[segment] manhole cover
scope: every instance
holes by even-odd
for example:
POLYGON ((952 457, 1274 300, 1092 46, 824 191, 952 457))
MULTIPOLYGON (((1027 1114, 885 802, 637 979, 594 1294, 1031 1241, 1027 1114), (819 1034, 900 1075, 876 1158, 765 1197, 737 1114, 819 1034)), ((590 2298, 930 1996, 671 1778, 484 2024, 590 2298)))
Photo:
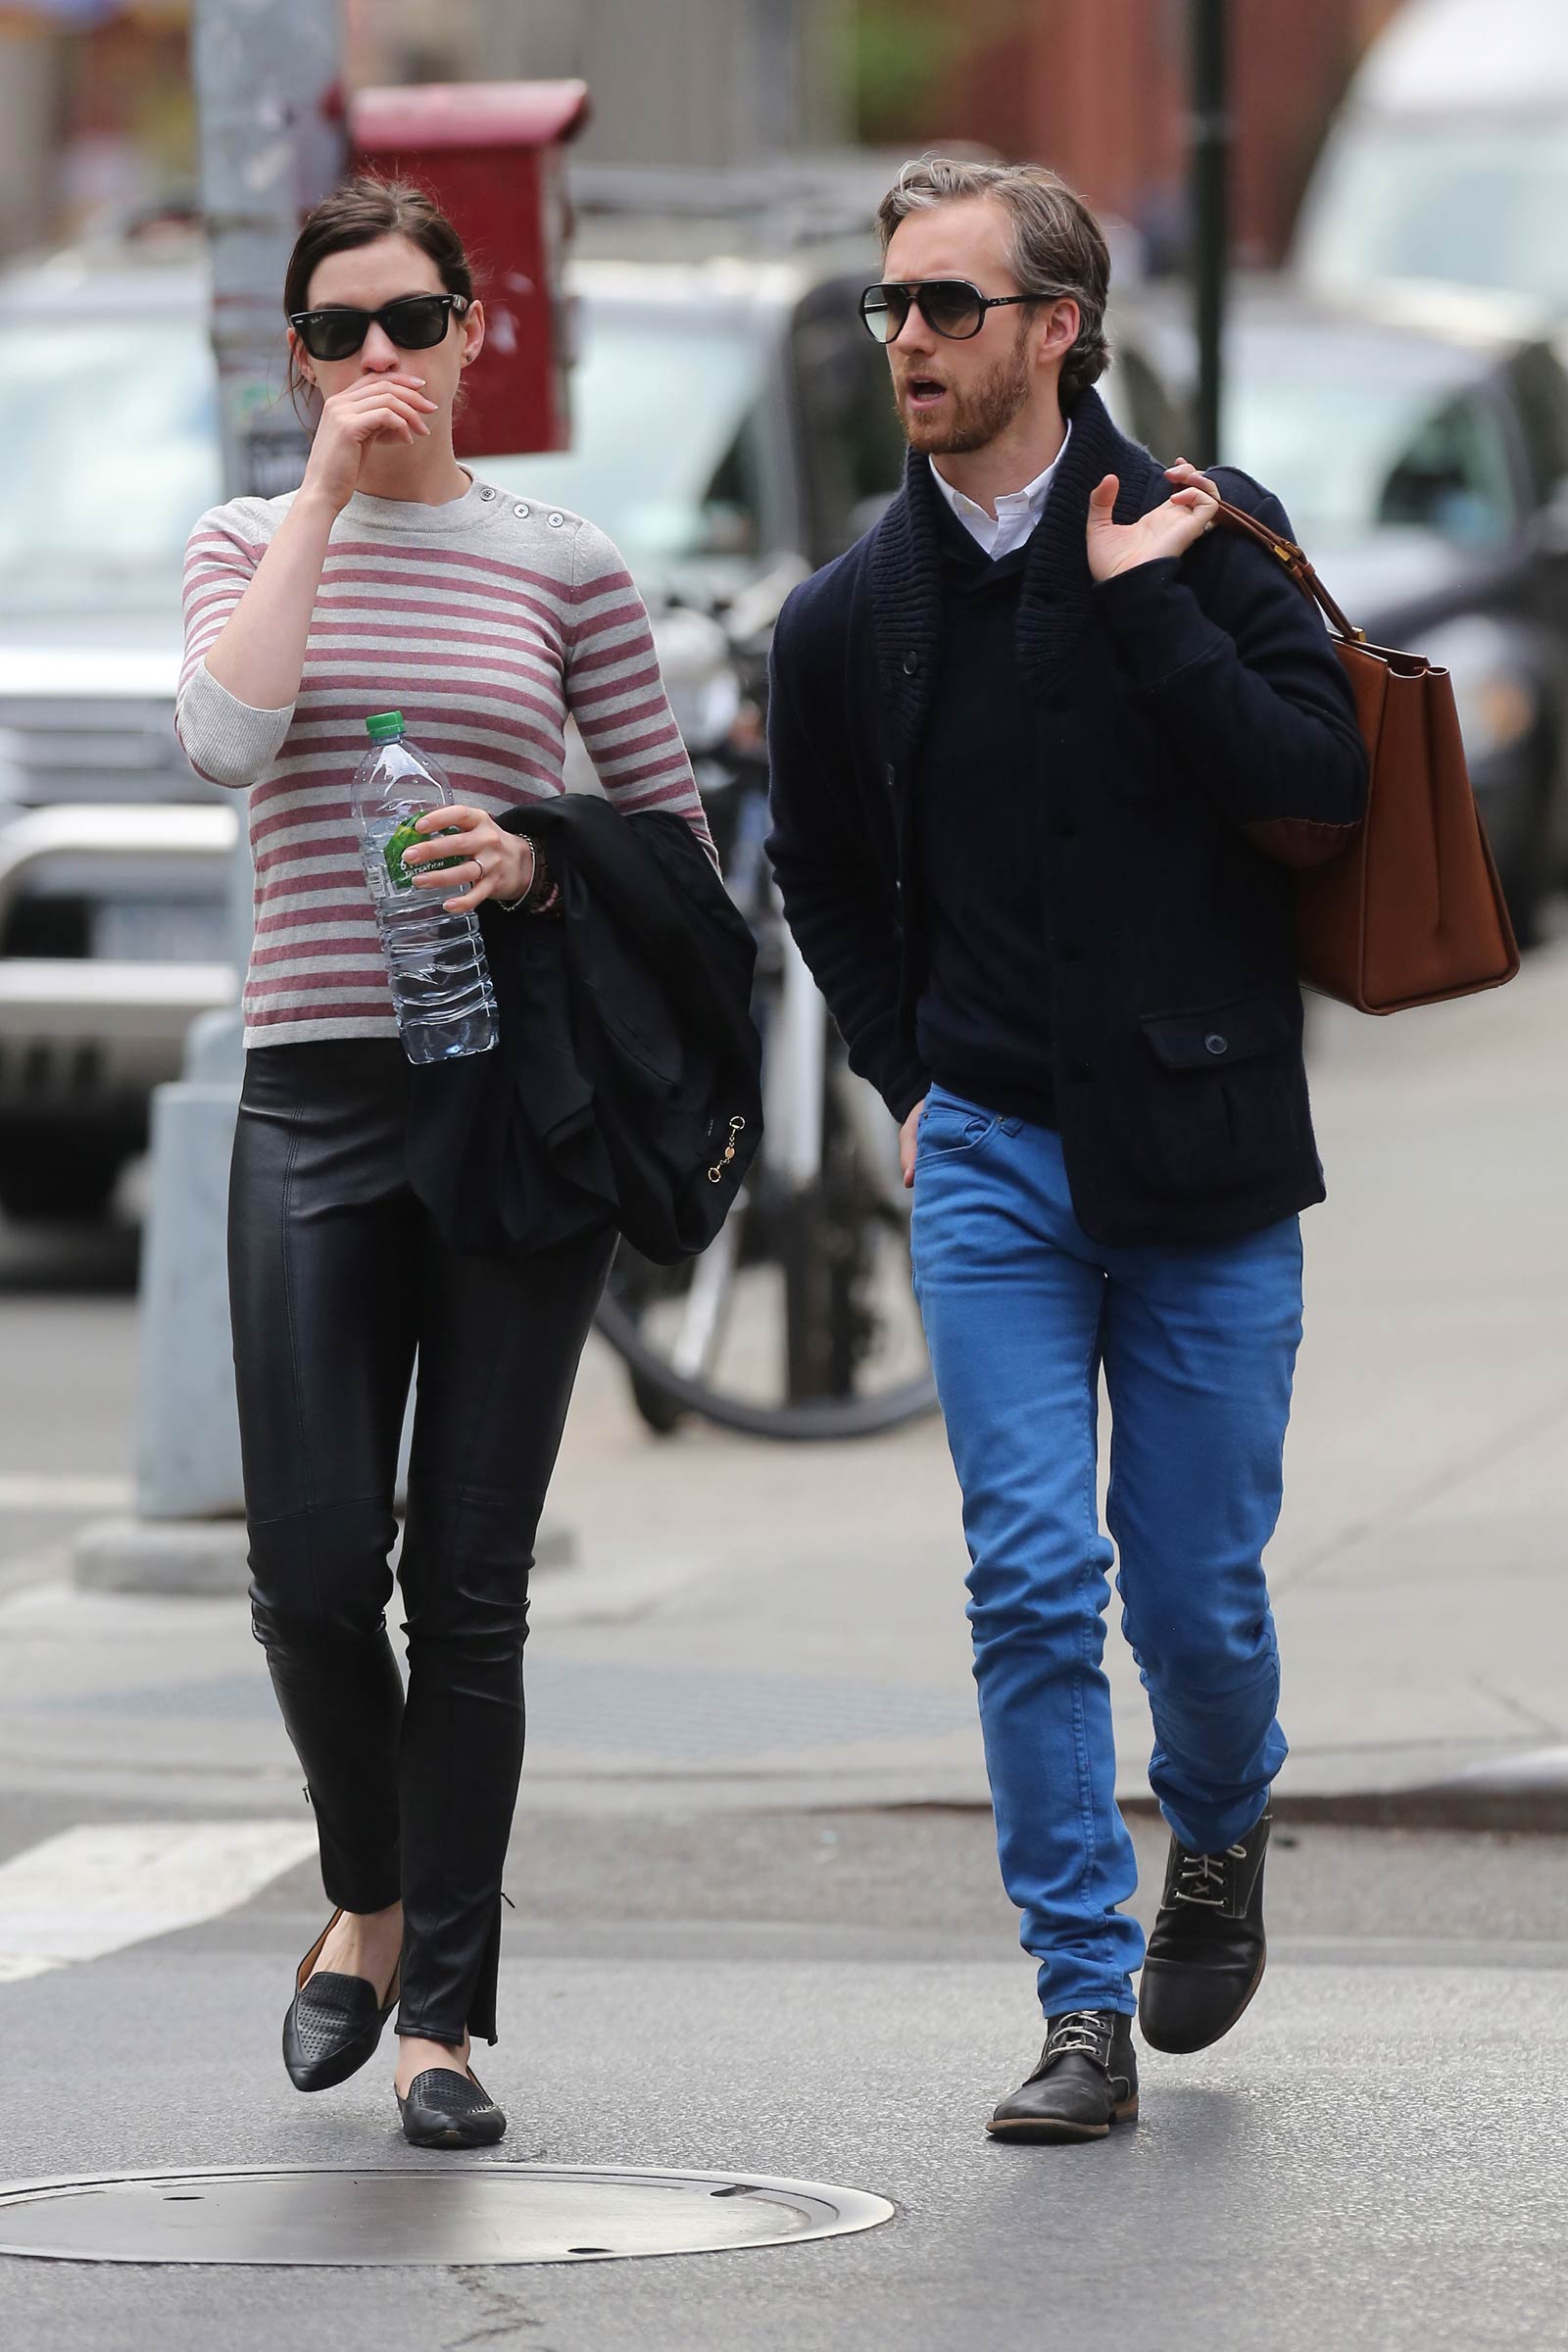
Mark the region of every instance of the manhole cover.
POLYGON ((308 2266, 523 2264, 696 2253, 815 2239, 866 2230, 893 2217, 888 2201, 863 2191, 787 2180, 622 2169, 444 2164, 349 2171, 308 2166, 148 2173, 37 2180, 0 2188, 0 2254, 65 2260, 308 2266))

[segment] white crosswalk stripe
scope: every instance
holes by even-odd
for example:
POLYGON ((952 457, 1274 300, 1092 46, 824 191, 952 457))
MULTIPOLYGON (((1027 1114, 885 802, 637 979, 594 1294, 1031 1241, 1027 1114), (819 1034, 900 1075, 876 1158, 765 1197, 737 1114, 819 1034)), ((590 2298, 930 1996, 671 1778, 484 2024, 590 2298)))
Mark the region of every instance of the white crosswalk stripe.
POLYGON ((24 1850, 0 1866, 0 1984, 23 1980, 77 1961, 90 1960, 214 1917, 247 1901, 273 1878, 316 1852, 316 1837, 310 1821, 263 1819, 80 1825, 24 1850))

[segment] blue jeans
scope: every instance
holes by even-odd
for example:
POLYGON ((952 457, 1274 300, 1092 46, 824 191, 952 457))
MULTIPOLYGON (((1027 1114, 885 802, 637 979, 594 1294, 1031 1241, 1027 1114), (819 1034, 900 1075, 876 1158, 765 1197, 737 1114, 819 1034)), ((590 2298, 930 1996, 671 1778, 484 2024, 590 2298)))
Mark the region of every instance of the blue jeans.
POLYGON ((1154 1735, 1149 1779, 1175 1837, 1195 1851, 1221 1852, 1254 1824, 1288 1749, 1276 1719, 1279 1662, 1261 1557, 1280 1513, 1283 1449, 1301 1317, 1301 1250, 1297 1218, 1225 1244, 1116 1248, 1089 1240, 1074 1217, 1058 1136, 933 1088, 919 1131, 912 1234, 915 1284, 963 1503, 975 1676, 1004 1882, 1021 1916, 1021 1942, 1038 1960, 1042 2010, 1135 2009, 1130 1978, 1143 1960, 1143 1931, 1119 1910, 1137 1883, 1133 1849, 1114 1800, 1115 1763, 1108 1684, 1102 1669, 1111 1547, 1099 1526, 1096 1405, 1102 1365, 1113 1421, 1106 1521, 1116 1545, 1123 1625, 1150 1699, 1154 1735))

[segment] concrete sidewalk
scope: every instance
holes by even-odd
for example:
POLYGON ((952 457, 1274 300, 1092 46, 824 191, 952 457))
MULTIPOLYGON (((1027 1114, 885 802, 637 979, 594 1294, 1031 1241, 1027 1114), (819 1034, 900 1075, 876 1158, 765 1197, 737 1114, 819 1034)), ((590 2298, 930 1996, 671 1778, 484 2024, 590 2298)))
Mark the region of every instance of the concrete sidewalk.
MULTIPOLYGON (((1568 1155, 1568 943, 1557 943, 1504 993, 1378 1024, 1328 1006, 1314 1011, 1314 1092, 1333 1199, 1307 1218, 1308 1309, 1284 1520, 1270 1559, 1286 1666, 1284 1717, 1294 1749, 1280 1794, 1298 1807, 1348 1816, 1568 1825, 1568 1224, 1562 1200, 1568 1155)), ((956 1496, 939 1425, 854 1446, 772 1447, 695 1428, 662 1443, 644 1433, 615 1361, 595 1342, 574 1406, 553 1502, 579 1536, 578 1564, 539 1572, 531 1661, 527 1804, 581 1810, 985 1802, 967 1662, 956 1496)), ((75 1592, 60 1558, 41 1557, 0 1603, 8 1674, 0 1706, 0 1765, 14 1788, 271 1810, 298 1783, 240 1599, 187 1600, 75 1592)), ((1118 1631, 1109 1642, 1126 1798, 1146 1795, 1147 1711, 1118 1631)))

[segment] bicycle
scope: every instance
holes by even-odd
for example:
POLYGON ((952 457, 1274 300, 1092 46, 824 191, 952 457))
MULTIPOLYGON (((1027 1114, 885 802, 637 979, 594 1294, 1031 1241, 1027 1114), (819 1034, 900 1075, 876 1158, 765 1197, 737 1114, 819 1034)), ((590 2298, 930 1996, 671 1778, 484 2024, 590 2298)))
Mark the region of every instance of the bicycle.
POLYGON ((732 751, 727 761, 700 760, 698 774, 728 887, 759 941, 754 1011, 763 1040, 763 1140, 724 1227, 704 1255, 673 1267, 656 1266, 622 1243, 597 1317, 598 1329, 626 1363, 637 1407, 653 1432, 671 1435, 690 1413, 739 1433, 788 1441, 852 1439, 895 1429, 935 1409, 936 1397, 909 1280, 909 1197, 901 1180, 896 1129, 876 1092, 851 1072, 830 1015, 785 924, 765 856, 768 773, 760 751, 732 751))

